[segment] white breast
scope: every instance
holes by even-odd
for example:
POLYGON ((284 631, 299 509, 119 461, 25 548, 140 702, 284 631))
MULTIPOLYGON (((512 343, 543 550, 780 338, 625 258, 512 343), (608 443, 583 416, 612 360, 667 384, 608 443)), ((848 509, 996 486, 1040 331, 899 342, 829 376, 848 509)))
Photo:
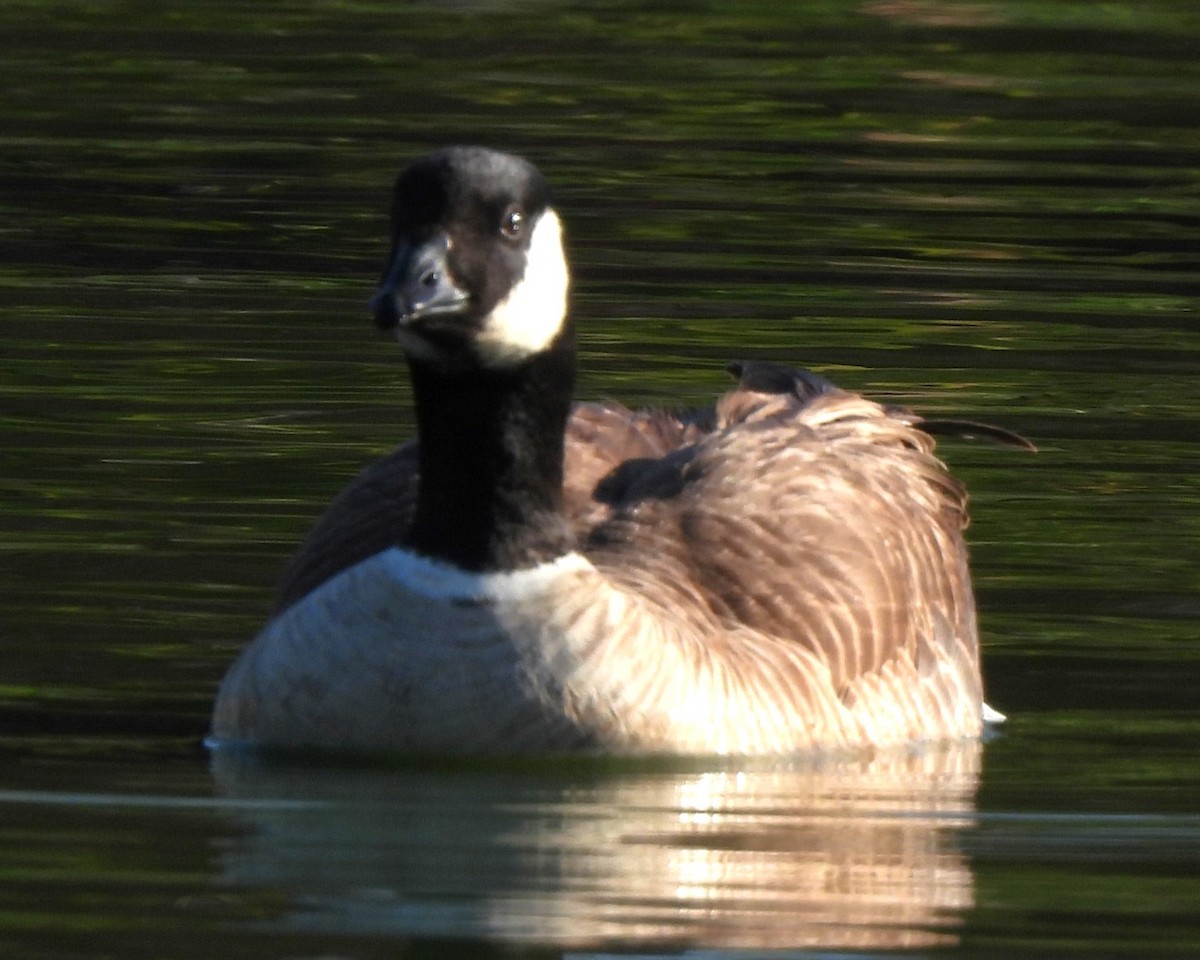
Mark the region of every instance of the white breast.
POLYGON ((547 707, 549 678, 545 655, 534 647, 542 638, 529 635, 527 623, 550 606, 552 598, 576 590, 578 577, 596 574, 586 559, 576 553, 523 572, 475 575, 396 549, 388 549, 335 576, 267 625, 231 670, 221 687, 214 716, 213 734, 217 739, 283 746, 326 746, 340 749, 450 751, 529 748, 559 740, 564 748, 578 745, 581 733, 547 707))

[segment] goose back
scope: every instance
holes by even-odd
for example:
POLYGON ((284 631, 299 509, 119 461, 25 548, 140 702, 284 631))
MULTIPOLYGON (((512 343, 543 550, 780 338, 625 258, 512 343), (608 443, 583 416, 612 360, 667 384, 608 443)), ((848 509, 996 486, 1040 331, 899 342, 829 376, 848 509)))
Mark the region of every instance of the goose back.
POLYGON ((982 699, 975 611, 963 531, 967 523, 966 492, 933 454, 933 440, 911 421, 859 396, 832 389, 807 397, 740 389, 717 403, 715 429, 703 440, 645 466, 627 484, 610 517, 591 531, 585 553, 618 584, 656 597, 665 610, 707 608, 717 620, 706 655, 736 658, 743 629, 803 649, 810 659, 777 658, 769 681, 789 689, 788 697, 809 700, 814 741, 882 743, 908 739, 966 736, 979 733, 982 699))

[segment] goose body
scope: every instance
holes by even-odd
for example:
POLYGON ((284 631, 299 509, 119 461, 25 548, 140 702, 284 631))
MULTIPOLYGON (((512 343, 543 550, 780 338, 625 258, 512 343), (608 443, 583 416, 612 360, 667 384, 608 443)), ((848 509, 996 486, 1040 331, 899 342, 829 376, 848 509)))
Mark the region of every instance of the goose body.
POLYGON ((451 148, 423 158, 401 175, 394 192, 392 261, 374 302, 378 324, 396 330, 412 371, 419 437, 372 465, 343 491, 318 522, 285 574, 275 615, 228 672, 218 694, 212 729, 215 740, 275 747, 469 754, 559 752, 759 754, 976 736, 982 728, 983 705, 974 604, 963 533, 967 520, 965 491, 934 455, 932 439, 912 414, 888 409, 803 371, 755 362, 735 366, 738 383, 708 410, 685 416, 571 402, 574 354, 560 226, 541 175, 521 159, 478 148, 451 148))

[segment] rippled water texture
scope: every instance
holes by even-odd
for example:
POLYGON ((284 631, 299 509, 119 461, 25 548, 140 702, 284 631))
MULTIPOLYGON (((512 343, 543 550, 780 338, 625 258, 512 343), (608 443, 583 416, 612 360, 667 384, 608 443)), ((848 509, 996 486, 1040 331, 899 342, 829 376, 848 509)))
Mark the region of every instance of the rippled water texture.
POLYGON ((980 2, 736 3, 54 2, 10 1, 0 6, 0 358, 0 760, 0 955, 19 957, 293 957, 701 955, 708 957, 821 956, 1192 957, 1200 950, 1199 553, 1200 12, 1187 3, 980 2), (396 345, 374 335, 364 306, 386 255, 385 208, 395 170, 418 153, 449 142, 483 142, 529 155, 554 182, 575 265, 582 396, 654 404, 699 404, 723 387, 726 360, 746 356, 803 363, 847 386, 930 413, 990 421, 1030 436, 1038 455, 947 440, 940 449, 973 491, 972 539, 990 701, 1012 719, 985 747, 755 765, 586 763, 335 770, 210 757, 199 747, 217 678, 264 618, 281 564, 326 500, 366 461, 412 433, 411 403, 396 345))

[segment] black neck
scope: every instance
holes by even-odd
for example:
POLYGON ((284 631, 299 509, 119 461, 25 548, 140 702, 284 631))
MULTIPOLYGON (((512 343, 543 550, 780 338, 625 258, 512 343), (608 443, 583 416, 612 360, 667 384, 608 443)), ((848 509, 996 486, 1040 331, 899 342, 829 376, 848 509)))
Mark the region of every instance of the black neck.
POLYGON ((573 536, 562 514, 563 436, 571 402, 574 374, 573 340, 566 332, 554 347, 510 369, 448 372, 409 358, 418 422, 419 452, 418 504, 406 544, 418 553, 473 571, 521 569, 559 556, 573 548, 573 536))

